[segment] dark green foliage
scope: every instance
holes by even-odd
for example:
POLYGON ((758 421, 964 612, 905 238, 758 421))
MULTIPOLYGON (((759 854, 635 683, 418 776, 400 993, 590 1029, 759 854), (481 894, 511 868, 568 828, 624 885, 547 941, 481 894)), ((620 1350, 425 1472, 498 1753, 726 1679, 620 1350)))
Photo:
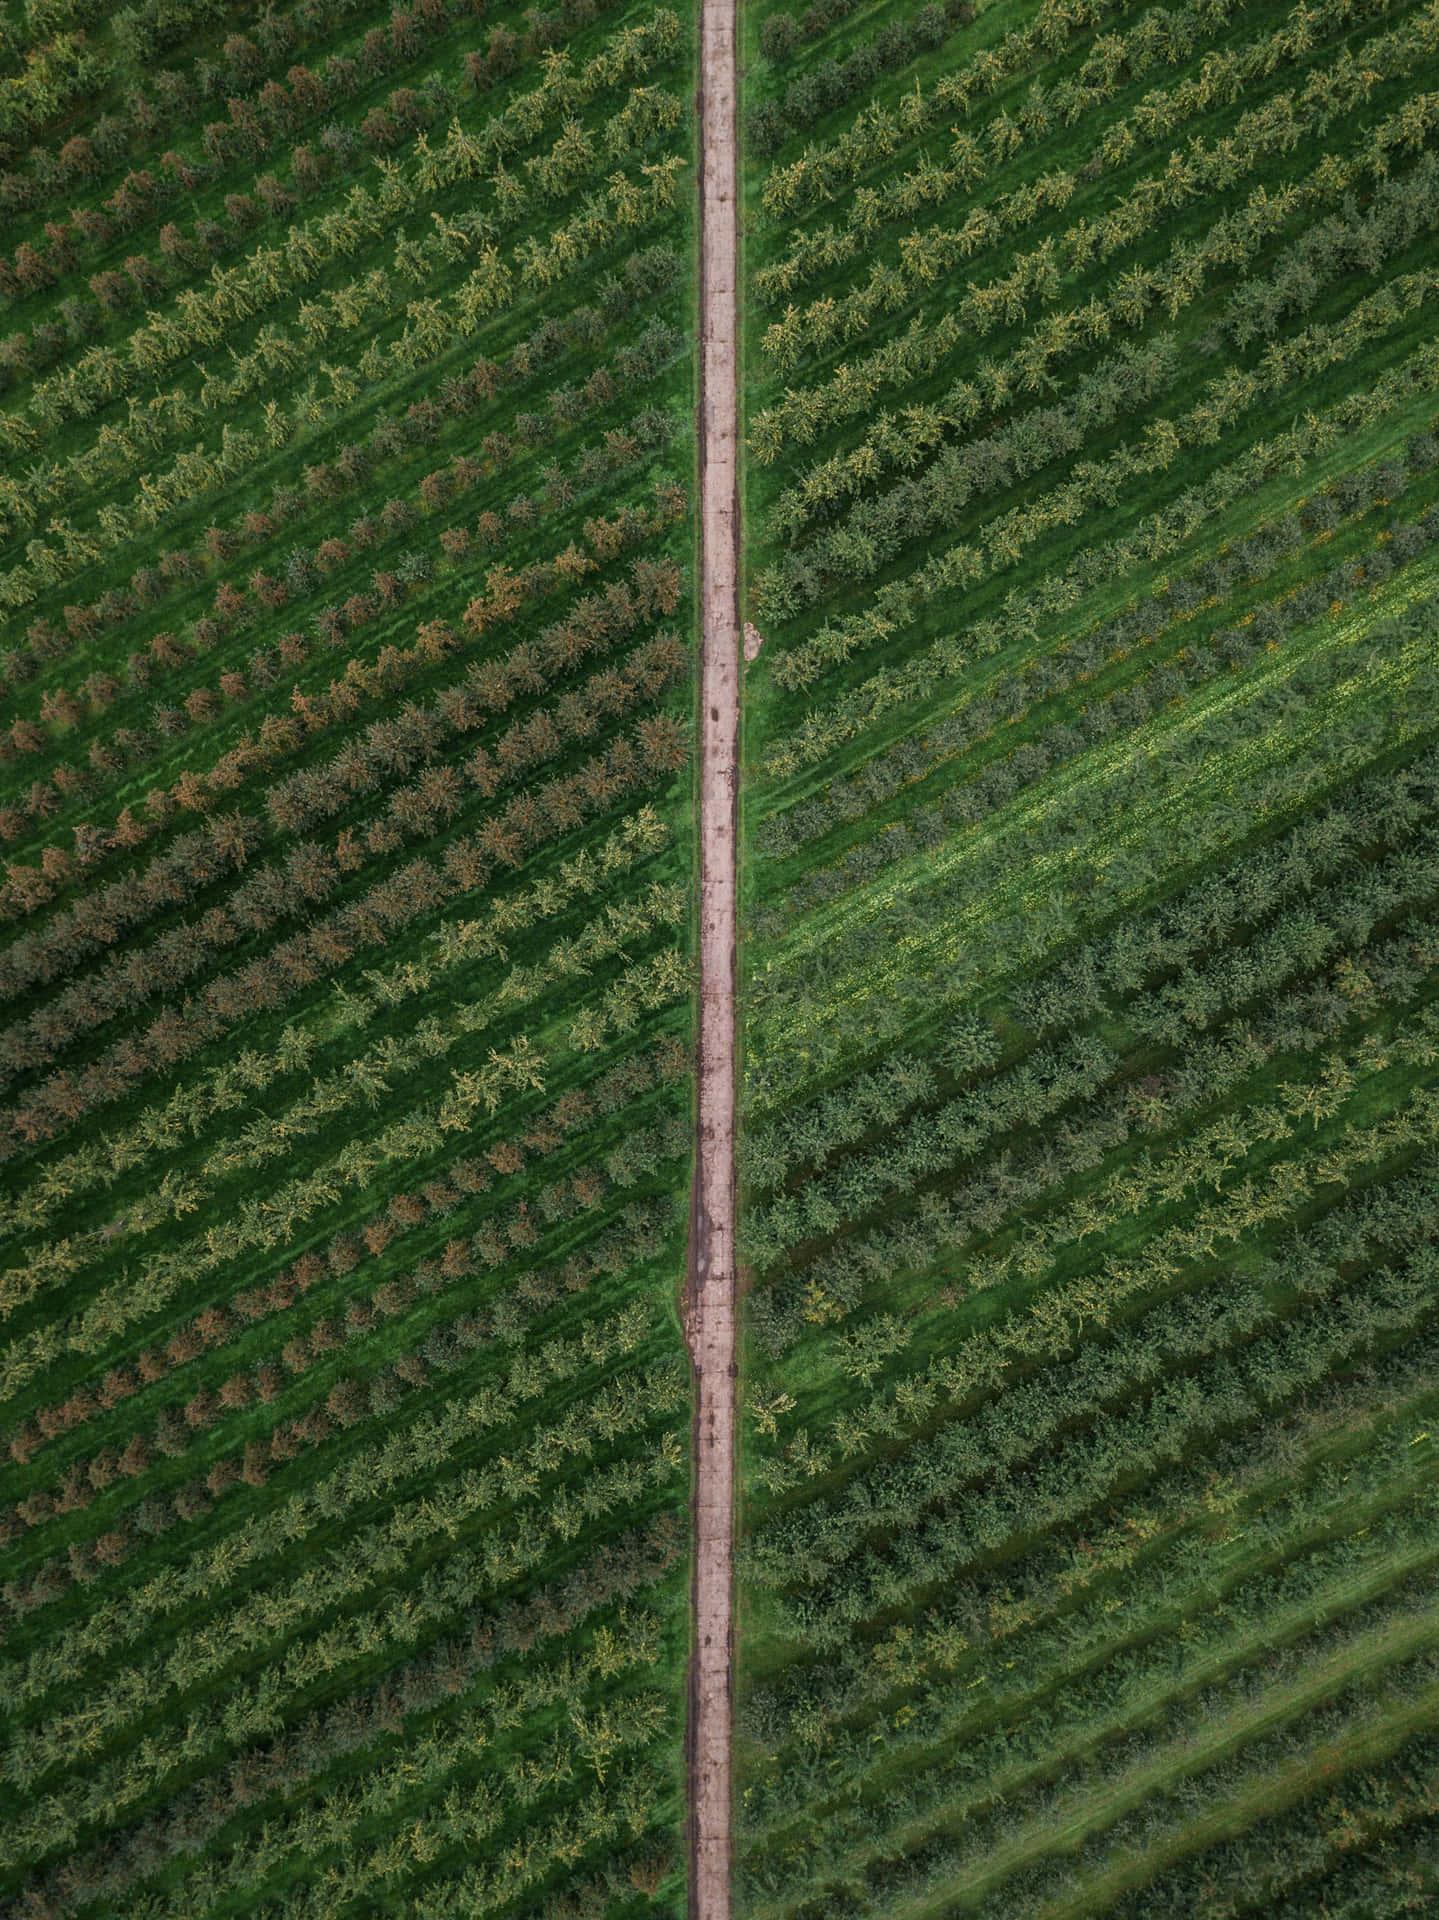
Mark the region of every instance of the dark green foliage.
POLYGON ((826 18, 815 48, 784 14, 762 21, 750 186, 749 612, 765 643, 750 668, 743 1252, 748 1262, 738 1911, 753 1920, 982 1913, 986 1920, 1422 1911, 1434 1814, 1427 1743, 1439 1702, 1432 1424, 1439 1405, 1435 1187, 1439 1024, 1439 763, 1435 756, 1434 168, 1430 120, 1399 166, 1369 164, 1412 114, 1433 31, 1415 10, 1357 10, 1345 0, 1298 43, 1276 17, 1229 8, 989 11, 961 38, 913 12, 883 31, 935 37, 916 74, 884 80, 879 48, 826 18), (1337 61, 1354 55, 1386 75, 1372 94, 1325 95, 1337 61))

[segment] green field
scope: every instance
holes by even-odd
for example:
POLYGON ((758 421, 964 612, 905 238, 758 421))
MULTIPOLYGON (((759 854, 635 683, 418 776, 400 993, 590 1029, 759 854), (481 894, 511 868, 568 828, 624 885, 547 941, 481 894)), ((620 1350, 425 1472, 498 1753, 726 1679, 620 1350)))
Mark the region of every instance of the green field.
MULTIPOLYGON (((744 741, 739 780, 741 1518, 736 1548, 732 1911, 737 1920, 1383 1920, 1439 1907, 1439 0, 1110 4, 1103 0, 765 0, 741 11, 744 741)), ((269 9, 210 0, 0 0, 0 1920, 730 1920, 686 1892, 693 1499, 705 1500, 682 1308, 696 1145, 697 841, 731 793, 698 780, 699 540, 699 18, 653 0, 280 0, 269 9)))
POLYGON ((746 682, 743 1192, 747 1288, 735 1907, 748 1920, 1287 1916, 1375 1920, 1439 1902, 1439 1524, 1434 1463, 1439 1407, 1439 400, 1438 12, 1409 5, 851 5, 822 0, 807 12, 755 7, 746 28, 748 611, 764 642, 746 682))
POLYGON ((162 0, 116 12, 62 4, 5 8, 0 603, 4 610, 2 1102, 5 1708, 0 1911, 31 1915, 640 1915, 681 1911, 690 1403, 677 1306, 691 1161, 692 33, 688 16, 653 4, 294 6, 271 12, 162 0), (66 95, 53 75, 74 30, 102 81, 66 95))

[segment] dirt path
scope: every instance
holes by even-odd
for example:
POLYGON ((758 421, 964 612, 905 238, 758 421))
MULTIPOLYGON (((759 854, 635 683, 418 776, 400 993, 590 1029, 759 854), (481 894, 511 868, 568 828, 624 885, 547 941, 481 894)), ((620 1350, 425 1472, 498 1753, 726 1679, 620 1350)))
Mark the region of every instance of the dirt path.
POLYGON ((735 1446, 735 1015, 739 662, 737 442, 737 251, 736 0, 702 0, 699 102, 702 157, 701 242, 701 376, 699 438, 702 598, 701 688, 699 1137, 687 1293, 687 1329, 695 1376, 695 1623, 689 1718, 690 1920, 729 1920, 735 1446))

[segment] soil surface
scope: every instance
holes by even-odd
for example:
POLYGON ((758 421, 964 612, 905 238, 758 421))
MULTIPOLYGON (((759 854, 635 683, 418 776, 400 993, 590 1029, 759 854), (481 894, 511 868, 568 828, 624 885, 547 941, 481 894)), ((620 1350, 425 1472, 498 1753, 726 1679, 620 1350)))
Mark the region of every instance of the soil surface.
POLYGON ((741 637, 738 594, 738 517, 736 0, 704 0, 701 19, 701 376, 699 435, 701 554, 700 1022, 697 1101, 699 1133, 686 1300, 686 1325, 695 1379, 695 1502, 694 1648, 689 1688, 690 1920, 727 1920, 730 1913, 731 1719, 736 1444, 735 1073, 738 728, 741 637))

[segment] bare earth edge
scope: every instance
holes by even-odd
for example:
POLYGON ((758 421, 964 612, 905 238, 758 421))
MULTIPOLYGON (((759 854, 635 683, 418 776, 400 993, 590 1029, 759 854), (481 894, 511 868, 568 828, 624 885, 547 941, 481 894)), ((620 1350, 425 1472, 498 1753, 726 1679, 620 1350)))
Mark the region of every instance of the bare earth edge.
POLYGON ((688 1702, 689 1904, 690 1920, 727 1920, 730 1912, 731 1710, 735 1488, 735 1029, 740 621, 738 596, 737 387, 737 0, 702 0, 698 103, 701 144, 700 291, 701 342, 698 447, 701 535, 700 1003, 697 1093, 698 1134, 684 1318, 695 1378, 694 1619, 688 1702))

